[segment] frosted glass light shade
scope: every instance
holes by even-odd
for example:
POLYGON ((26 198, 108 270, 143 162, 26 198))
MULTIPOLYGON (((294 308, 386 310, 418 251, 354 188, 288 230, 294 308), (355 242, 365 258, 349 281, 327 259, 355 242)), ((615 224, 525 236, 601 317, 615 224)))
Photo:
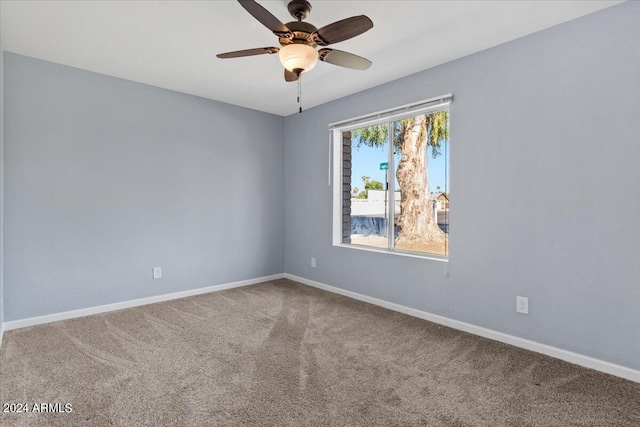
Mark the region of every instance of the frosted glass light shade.
POLYGON ((303 70, 300 72, 307 72, 314 68, 318 59, 318 53, 313 47, 303 44, 289 44, 281 48, 279 52, 280 61, 286 69, 292 72, 297 72, 294 70, 303 70))

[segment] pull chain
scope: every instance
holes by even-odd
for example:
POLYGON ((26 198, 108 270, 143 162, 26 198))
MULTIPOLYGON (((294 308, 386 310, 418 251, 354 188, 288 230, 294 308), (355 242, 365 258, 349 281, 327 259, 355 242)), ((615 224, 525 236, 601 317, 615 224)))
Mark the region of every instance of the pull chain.
POLYGON ((302 113, 301 94, 301 87, 302 73, 299 73, 298 76, 298 93, 297 100, 299 104, 299 113, 302 113))

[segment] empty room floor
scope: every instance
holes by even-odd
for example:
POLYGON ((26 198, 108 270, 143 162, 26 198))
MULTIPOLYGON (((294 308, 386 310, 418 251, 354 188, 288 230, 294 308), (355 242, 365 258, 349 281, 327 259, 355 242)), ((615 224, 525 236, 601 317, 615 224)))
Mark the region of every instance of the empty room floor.
POLYGON ((237 425, 434 426, 640 426, 640 384, 635 383, 334 294, 284 279, 271 282, 6 332, 0 355, 0 402, 5 403, 51 403, 70 404, 71 413, 1 413, 0 424, 14 426, 67 425, 166 426, 237 425))

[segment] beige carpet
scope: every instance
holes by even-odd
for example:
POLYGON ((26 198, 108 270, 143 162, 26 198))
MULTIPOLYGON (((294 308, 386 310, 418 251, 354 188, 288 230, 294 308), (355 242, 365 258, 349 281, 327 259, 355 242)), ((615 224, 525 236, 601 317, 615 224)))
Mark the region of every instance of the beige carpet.
POLYGON ((72 403, 73 413, 1 414, 2 426, 109 426, 223 426, 230 425, 299 426, 574 426, 640 426, 640 385, 533 353, 288 281, 279 281, 7 332, 0 354, 0 403, 72 403))

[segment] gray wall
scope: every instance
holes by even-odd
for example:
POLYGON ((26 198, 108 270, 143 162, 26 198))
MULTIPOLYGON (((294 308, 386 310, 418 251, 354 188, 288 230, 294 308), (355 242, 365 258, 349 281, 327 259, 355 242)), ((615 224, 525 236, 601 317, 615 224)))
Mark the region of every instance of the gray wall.
POLYGON ((285 118, 285 271, 310 279, 640 370, 640 228, 638 224, 640 197, 640 2, 624 4, 402 79, 285 118), (332 247, 331 242, 332 189, 327 185, 328 123, 451 92, 455 95, 451 110, 451 216, 450 263, 446 263, 332 247), (529 296, 530 315, 515 313, 515 296, 529 296), (490 206, 490 199, 503 201, 498 209, 490 206), (310 257, 317 257, 317 268, 310 268, 310 257))
POLYGON ((263 113, 8 53, 5 57, 5 322, 14 320, 281 273, 284 267, 283 178, 283 117, 263 113), (150 270, 161 265, 164 278, 153 281, 150 270))

